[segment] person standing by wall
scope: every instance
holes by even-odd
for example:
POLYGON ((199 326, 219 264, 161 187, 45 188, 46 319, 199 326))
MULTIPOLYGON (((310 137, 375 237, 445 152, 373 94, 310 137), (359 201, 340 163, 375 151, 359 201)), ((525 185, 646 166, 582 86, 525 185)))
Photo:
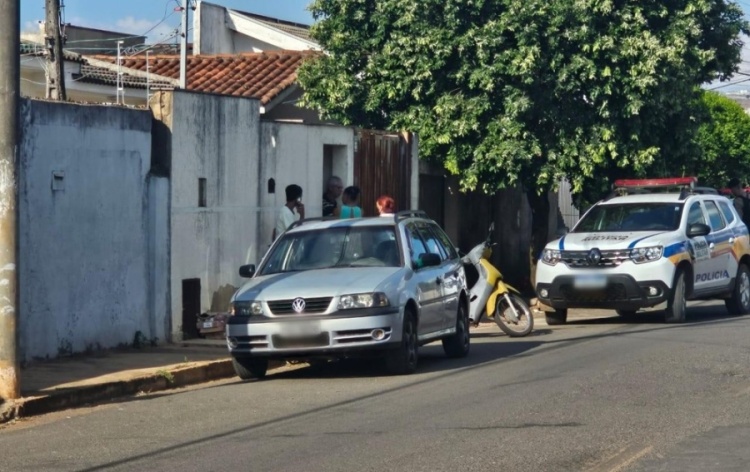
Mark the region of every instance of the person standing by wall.
POLYGON ((750 202, 745 191, 742 187, 741 181, 737 178, 731 178, 728 185, 733 197, 733 203, 743 222, 750 228, 750 202))
POLYGON ((272 236, 272 241, 285 232, 290 225, 296 221, 305 218, 305 210, 304 205, 301 200, 302 194, 302 189, 299 185, 293 184, 286 187, 285 191, 286 195, 286 203, 279 210, 277 215, 276 224, 272 236))
POLYGON ((396 204, 395 200, 391 197, 387 195, 382 195, 377 199, 376 203, 376 207, 378 212, 380 216, 393 216, 396 212, 396 204))
POLYGON ((362 211, 359 205, 359 201, 360 189, 355 186, 349 186, 342 192, 342 207, 336 212, 340 218, 344 219, 349 218, 358 218, 362 217, 362 211))
POLYGON ((328 179, 326 189, 323 194, 322 211, 322 217, 328 217, 335 216, 338 205, 337 199, 341 196, 344 188, 342 179, 336 176, 332 176, 328 179))

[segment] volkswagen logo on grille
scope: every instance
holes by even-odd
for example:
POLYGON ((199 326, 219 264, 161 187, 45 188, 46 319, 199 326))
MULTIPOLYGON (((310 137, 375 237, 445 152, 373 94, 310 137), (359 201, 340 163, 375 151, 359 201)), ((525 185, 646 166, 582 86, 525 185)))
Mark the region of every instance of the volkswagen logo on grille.
POLYGON ((292 309, 297 313, 301 313, 305 310, 306 304, 305 300, 302 298, 297 298, 293 300, 292 305, 292 309))
POLYGON ((601 252, 598 248, 594 248, 589 251, 587 258, 589 265, 594 266, 598 265, 600 263, 602 256, 601 252))

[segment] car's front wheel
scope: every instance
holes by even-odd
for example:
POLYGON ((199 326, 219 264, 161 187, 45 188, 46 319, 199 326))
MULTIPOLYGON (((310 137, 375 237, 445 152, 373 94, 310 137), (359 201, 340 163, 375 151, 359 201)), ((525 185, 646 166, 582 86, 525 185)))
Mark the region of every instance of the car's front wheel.
POLYGON ((665 310, 664 317, 666 323, 683 323, 686 318, 686 288, 685 271, 679 271, 676 276, 670 299, 668 301, 667 309, 665 310))
POLYGON ((416 316, 410 310, 406 310, 404 316, 401 342, 398 347, 387 354, 385 360, 386 368, 388 372, 398 375, 410 374, 416 371, 418 360, 418 346, 416 316))
POLYGON ((261 379, 265 377, 269 364, 268 359, 261 358, 239 357, 233 357, 232 360, 233 367, 236 373, 242 380, 261 379))
POLYGON ((456 331, 452 336, 442 339, 442 344, 446 355, 451 358, 460 358, 464 357, 469 353, 470 347, 470 337, 468 317, 466 307, 463 303, 459 303, 456 324, 456 331))
POLYGON ((738 269, 734 287, 731 298, 727 299, 725 302, 727 309, 731 315, 742 315, 750 313, 750 271, 745 264, 741 264, 738 269))

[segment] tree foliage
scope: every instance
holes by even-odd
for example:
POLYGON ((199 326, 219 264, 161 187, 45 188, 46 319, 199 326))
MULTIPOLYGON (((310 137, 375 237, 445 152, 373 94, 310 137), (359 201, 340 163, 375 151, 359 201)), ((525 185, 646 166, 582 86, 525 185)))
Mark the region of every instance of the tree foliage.
POLYGON ((533 208, 534 253, 546 242, 548 205, 540 195, 566 176, 576 192, 600 190, 614 177, 639 175, 654 170, 666 173, 679 162, 694 154, 695 108, 701 83, 726 78, 736 71, 742 45, 738 34, 748 29, 740 8, 734 3, 716 0, 313 0, 310 8, 316 21, 311 33, 327 53, 301 67, 298 77, 305 91, 303 103, 319 111, 324 117, 355 126, 412 131, 420 135, 420 155, 442 163, 450 172, 459 176, 463 189, 490 191, 522 183, 533 208))
POLYGON ((683 171, 687 175, 695 175, 699 177, 700 184, 713 186, 719 188, 726 187, 728 180, 733 177, 738 177, 746 182, 750 181, 750 118, 739 104, 726 97, 714 92, 702 92, 701 105, 703 111, 701 123, 696 134, 696 143, 699 149, 696 159, 687 162, 683 171))
POLYGON ((560 177, 567 176, 578 190, 590 178, 606 177, 623 170, 631 174, 645 171, 662 157, 663 151, 678 152, 690 142, 688 120, 698 84, 717 78, 724 78, 736 70, 741 46, 737 34, 746 27, 739 6, 719 0, 626 1, 622 0, 532 0, 315 0, 310 8, 317 21, 311 32, 328 54, 306 64, 299 72, 307 103, 327 117, 358 126, 415 131, 420 136, 421 155, 443 161, 447 169, 460 176, 463 188, 490 191, 520 182, 541 189, 552 187, 560 177))

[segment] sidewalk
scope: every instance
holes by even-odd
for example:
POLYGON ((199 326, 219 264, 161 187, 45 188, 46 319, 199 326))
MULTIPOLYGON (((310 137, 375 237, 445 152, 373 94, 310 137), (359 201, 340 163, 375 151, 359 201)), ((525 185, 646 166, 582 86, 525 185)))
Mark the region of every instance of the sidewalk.
POLYGON ((6 413, 0 412, 0 423, 21 417, 25 417, 104 402, 120 397, 188 386, 193 384, 235 376, 225 342, 221 340, 192 340, 188 342, 164 346, 110 350, 45 361, 32 362, 20 371, 21 397, 6 413))

